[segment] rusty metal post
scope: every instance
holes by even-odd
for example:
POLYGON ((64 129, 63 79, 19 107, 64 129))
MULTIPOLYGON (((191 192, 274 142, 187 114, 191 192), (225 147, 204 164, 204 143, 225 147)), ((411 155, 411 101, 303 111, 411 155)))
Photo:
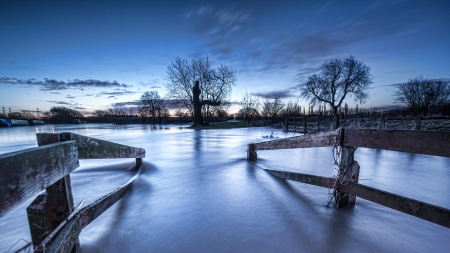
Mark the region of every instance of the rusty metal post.
MULTIPOLYGON (((49 234, 66 218, 67 218, 74 209, 73 199, 71 185, 70 175, 67 175, 46 188, 46 192, 40 195, 28 206, 27 211, 28 218, 31 236, 34 247, 37 247, 45 238, 49 234)), ((60 142, 60 135, 56 133, 38 133, 37 138, 38 146, 40 146, 60 142)), ((72 252, 79 252, 79 245, 78 238, 76 238, 77 242, 72 252)))
POLYGON ((257 158, 256 145, 253 143, 249 144, 248 143, 247 150, 247 160, 250 161, 257 161, 257 158))
MULTIPOLYGON (((340 151, 338 159, 339 163, 339 170, 336 184, 341 184, 356 183, 358 182, 360 166, 354 159, 354 153, 357 147, 351 146, 345 146, 345 129, 341 127, 338 140, 340 147, 340 151)), ((335 198, 337 207, 354 207, 356 198, 356 196, 340 191, 338 186, 335 198)))

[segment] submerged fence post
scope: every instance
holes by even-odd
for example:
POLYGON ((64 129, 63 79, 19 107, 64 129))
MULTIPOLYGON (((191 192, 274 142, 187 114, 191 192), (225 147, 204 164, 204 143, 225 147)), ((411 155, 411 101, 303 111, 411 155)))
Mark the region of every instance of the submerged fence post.
POLYGON ((354 159, 354 153, 357 147, 351 146, 345 146, 345 128, 341 128, 338 139, 340 148, 338 159, 339 165, 339 170, 338 175, 336 180, 335 197, 337 207, 354 207, 356 198, 356 196, 343 192, 339 190, 339 185, 343 184, 354 183, 358 182, 360 166, 354 159))
POLYGON ((256 145, 253 143, 249 144, 248 143, 247 150, 247 160, 250 161, 257 161, 257 158, 256 145))
MULTIPOLYGON (((68 175, 55 182, 55 183, 46 188, 46 193, 40 194, 27 208, 27 212, 31 236, 34 247, 36 247, 66 218, 67 218, 74 209, 73 199, 71 186, 70 173, 68 175)), ((60 135, 57 133, 38 133, 37 138, 38 146, 40 146, 60 142, 60 135)), ((77 242, 71 252, 79 252, 79 243, 78 238, 76 238, 77 242)))

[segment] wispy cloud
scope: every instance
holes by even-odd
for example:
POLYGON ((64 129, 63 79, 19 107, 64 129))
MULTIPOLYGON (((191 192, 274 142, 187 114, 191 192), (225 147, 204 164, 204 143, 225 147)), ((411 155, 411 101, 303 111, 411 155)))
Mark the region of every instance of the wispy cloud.
POLYGON ((186 13, 185 18, 194 22, 194 30, 198 33, 206 36, 207 38, 206 45, 212 50, 213 54, 230 54, 240 43, 236 36, 248 23, 251 19, 250 14, 242 9, 226 8, 217 8, 213 6, 208 5, 204 6, 201 6, 186 13))
POLYGON ((81 80, 77 79, 65 81, 60 81, 53 79, 44 78, 44 81, 39 81, 33 78, 29 79, 21 79, 5 77, 0 77, 0 84, 15 85, 32 86, 36 86, 40 88, 40 90, 47 91, 62 90, 73 89, 77 89, 82 90, 92 88, 103 88, 114 87, 125 88, 132 87, 131 85, 121 84, 116 81, 102 81, 93 79, 81 80))
POLYGON ((136 100, 134 101, 122 102, 112 103, 111 105, 114 107, 120 107, 133 106, 137 106, 141 105, 141 101, 140 100, 136 100))

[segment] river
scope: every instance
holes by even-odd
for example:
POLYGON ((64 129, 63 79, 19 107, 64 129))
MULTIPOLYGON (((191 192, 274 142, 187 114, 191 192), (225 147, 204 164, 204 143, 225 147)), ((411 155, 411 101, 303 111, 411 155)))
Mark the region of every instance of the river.
MULTIPOLYGON (((174 125, 132 125, 84 124, 80 125, 51 125, 27 127, 0 128, 0 154, 28 148, 36 147, 36 132, 71 132, 146 149, 146 156, 143 160, 142 173, 133 184, 133 190, 82 231, 80 238, 81 252, 450 252, 450 229, 405 214, 359 198, 354 208, 340 209, 328 207, 329 191, 324 188, 278 179, 262 169, 293 171, 324 176, 335 175, 332 156, 332 148, 312 148, 257 152, 260 159, 256 162, 246 162, 246 144, 270 139, 273 131, 273 138, 294 135, 268 128, 247 128, 224 130, 207 130, 197 131, 174 125)), ((360 183, 450 209, 450 158, 359 148, 355 152, 355 158, 361 166, 360 183)), ((97 160, 80 160, 80 167, 71 174, 75 206, 83 199, 89 204, 127 181, 135 173, 126 170, 134 163, 134 159, 101 159, 97 160)), ((25 208, 32 198, 0 218, 0 252, 13 252, 30 240, 25 208)))

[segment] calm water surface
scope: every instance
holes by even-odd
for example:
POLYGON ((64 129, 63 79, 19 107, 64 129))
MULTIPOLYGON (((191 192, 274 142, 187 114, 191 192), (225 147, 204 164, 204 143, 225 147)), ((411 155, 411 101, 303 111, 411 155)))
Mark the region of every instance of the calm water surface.
MULTIPOLYGON (((335 175, 331 148, 315 148, 257 152, 260 159, 256 162, 246 162, 246 144, 266 140, 263 136, 268 135, 273 131, 279 137, 293 136, 277 130, 262 128, 193 131, 173 125, 167 126, 132 125, 116 126, 105 124, 87 124, 83 125, 50 125, 31 127, 0 128, 0 154, 28 148, 36 147, 36 132, 60 132, 67 131, 146 149, 146 157, 142 166, 143 172, 133 184, 132 191, 81 232, 80 239, 82 252, 450 252, 450 229, 439 226, 358 198, 356 207, 351 209, 337 209, 325 206, 330 198, 327 189, 279 179, 265 172, 263 168, 299 172, 325 176, 335 175)), ((361 183, 450 209, 450 158, 359 148, 354 156, 361 166, 361 183)), ((108 159, 104 160, 80 160, 80 167, 71 174, 74 200, 77 205, 84 198, 88 204, 126 182, 134 173, 125 170, 134 163, 133 159, 108 159)), ((9 252, 13 252, 30 240, 25 209, 31 199, 0 218, 0 252, 5 252, 15 243, 20 240, 9 252)))

